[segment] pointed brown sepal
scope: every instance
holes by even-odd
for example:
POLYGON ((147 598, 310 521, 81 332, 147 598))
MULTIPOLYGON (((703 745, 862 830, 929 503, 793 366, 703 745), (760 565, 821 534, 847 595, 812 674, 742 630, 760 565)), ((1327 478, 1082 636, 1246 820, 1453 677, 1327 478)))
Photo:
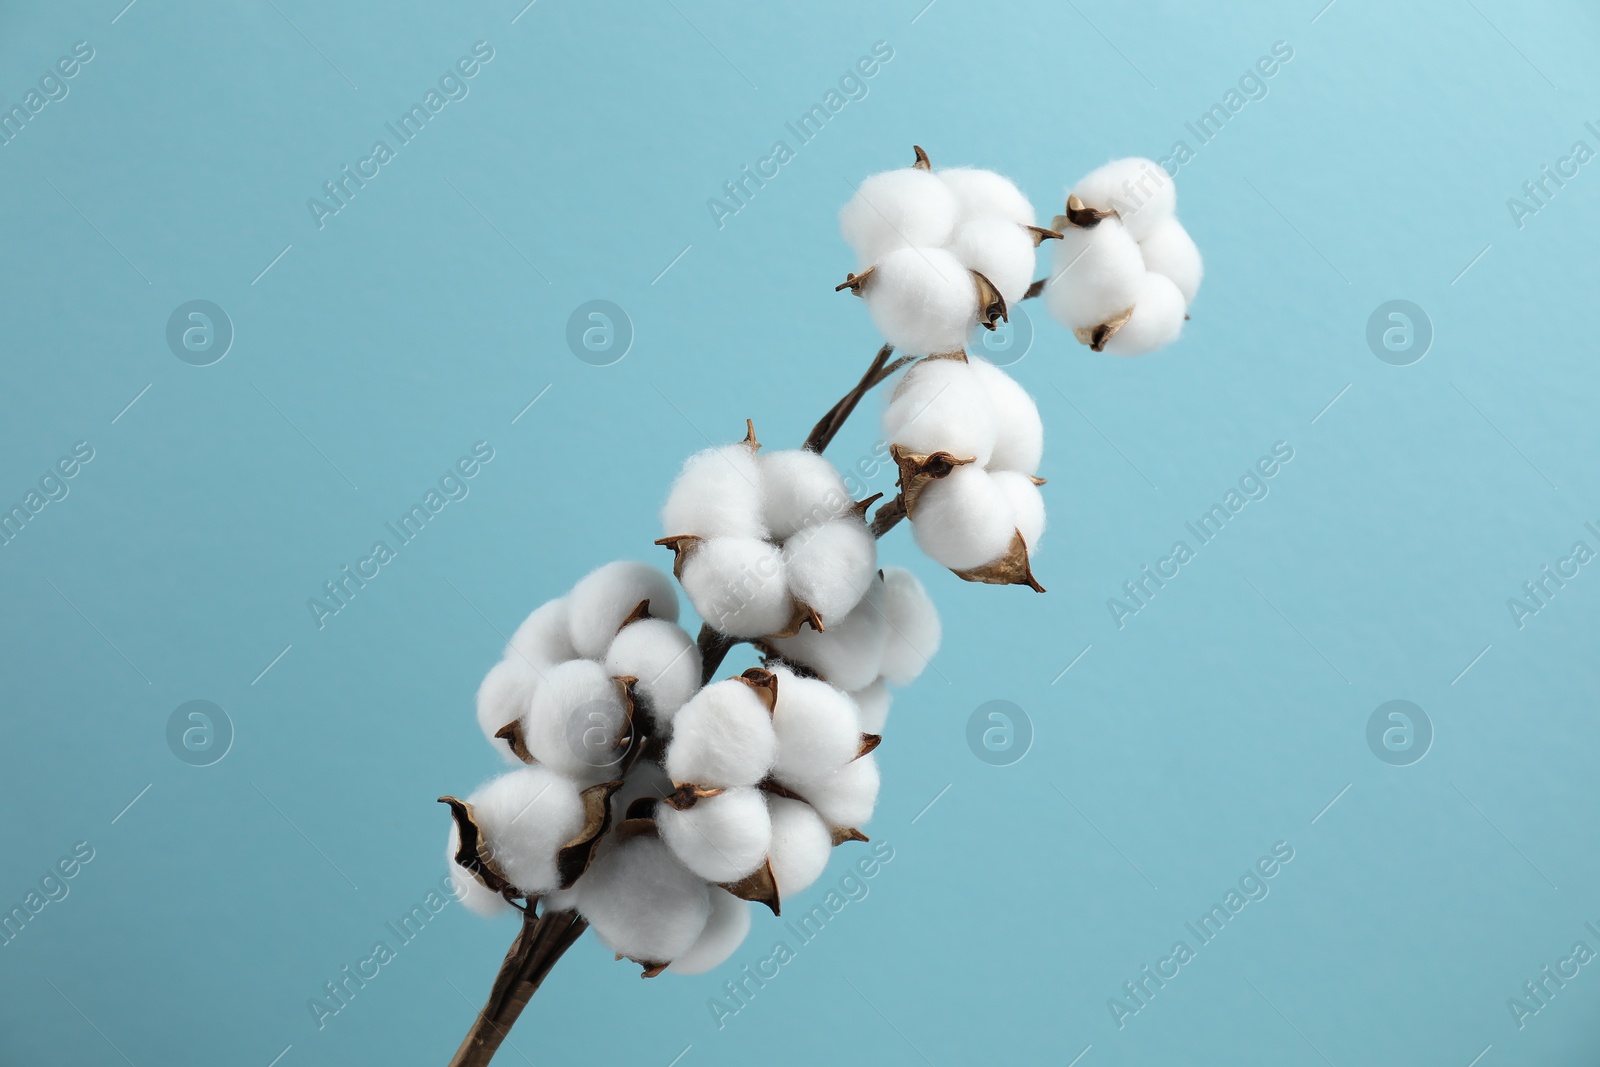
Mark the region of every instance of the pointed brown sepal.
POLYGON ((599 840, 604 836, 611 823, 610 799, 624 783, 620 780, 589 786, 580 793, 584 814, 584 822, 577 833, 557 850, 556 863, 562 889, 570 888, 588 868, 599 840))
POLYGON ((611 837, 614 844, 620 844, 637 837, 658 834, 658 828, 654 818, 630 818, 619 822, 611 832, 611 837))
POLYGON ((994 331, 998 322, 1008 320, 1008 311, 1005 299, 996 286, 983 274, 975 270, 970 272, 977 287, 978 297, 978 323, 988 330, 994 331))
POLYGON ((931 171, 932 168, 930 159, 925 151, 921 146, 913 145, 915 157, 915 161, 912 166, 916 169, 927 171, 931 171))
POLYGON ((1074 330, 1076 339, 1090 347, 1092 351, 1102 352, 1107 344, 1131 318, 1135 309, 1131 307, 1105 322, 1093 327, 1081 327, 1074 330))
POLYGON ((780 900, 770 861, 766 860, 755 872, 736 882, 721 884, 721 887, 740 899, 766 904, 775 916, 780 914, 780 900))
POLYGON ((747 433, 742 442, 753 452, 757 451, 762 447, 756 436, 752 419, 747 419, 747 433))
POLYGON ((662 963, 658 962, 648 963, 641 961, 633 961, 639 963, 643 969, 641 975, 642 979, 650 979, 658 976, 666 970, 670 965, 669 963, 662 963))
POLYGON ((774 711, 778 693, 778 679, 774 673, 763 668, 750 668, 735 678, 751 688, 761 700, 769 713, 774 711))
POLYGON ((1029 232, 1037 249, 1045 240, 1062 240, 1065 236, 1057 230, 1030 225, 1026 227, 1029 232))
POLYGON ((867 512, 873 504, 884 496, 882 491, 860 501, 854 502, 851 509, 858 517, 864 520, 867 512))
POLYGON ((821 618, 816 611, 798 600, 794 600, 794 609, 789 620, 781 631, 767 636, 775 638, 786 638, 796 636, 804 626, 808 624, 815 630, 821 632, 825 627, 821 618))
POLYGON ((650 618, 650 599, 644 599, 634 608, 618 627, 619 631, 632 623, 650 618))
POLYGON ((964 349, 959 349, 954 351, 941 353, 934 353, 922 358, 922 361, 948 360, 960 362, 970 362, 964 349))
POLYGON ((1063 221, 1068 225, 1080 228, 1092 228, 1098 225, 1102 220, 1116 213, 1112 211, 1089 208, 1075 193, 1067 198, 1065 215, 1057 216, 1053 223, 1053 228, 1060 230, 1063 221))
POLYGON ((930 482, 947 476, 957 467, 975 462, 972 458, 961 458, 944 451, 929 454, 913 453, 894 445, 891 449, 891 455, 899 469, 899 481, 906 514, 914 519, 916 505, 922 491, 930 482))
POLYGON ((1047 485, 1047 480, 1036 476, 1029 476, 1031 482, 1037 487, 1047 485))
POLYGON ((485 887, 509 899, 519 893, 493 862, 490 852, 475 818, 471 804, 449 795, 438 797, 439 802, 449 805, 458 833, 459 843, 454 859, 457 864, 470 873, 485 887))
POLYGON ((805 798, 769 776, 761 782, 758 787, 771 794, 793 800, 805 802, 805 798))
POLYGON ((724 791, 719 788, 704 788, 688 782, 677 786, 662 800, 676 810, 686 810, 696 804, 699 800, 719 795, 724 791))
POLYGON ((835 286, 835 292, 841 291, 848 288, 855 296, 861 296, 863 287, 868 281, 875 269, 875 265, 859 273, 849 272, 846 281, 835 286))
POLYGON ((861 734, 861 742, 855 758, 858 759, 872 752, 881 745, 883 738, 880 734, 865 733, 861 734))
POLYGON ((835 848, 847 842, 869 842, 869 838, 856 828, 832 828, 832 843, 835 848))
POLYGON ((675 555, 673 568, 674 576, 681 580, 683 567, 688 557, 703 543, 705 539, 695 535, 675 535, 657 539, 654 543, 660 546, 666 547, 673 551, 675 555))
POLYGON ((966 581, 1000 585, 1027 585, 1035 591, 1042 593, 1046 591, 1036 580, 1032 573, 1027 549, 1020 531, 1014 533, 1012 543, 1006 554, 998 559, 980 567, 964 570, 952 570, 956 575, 966 581))
POLYGON ((538 763, 526 745, 521 726, 521 719, 516 719, 502 727, 496 732, 495 736, 507 742, 514 755, 525 764, 533 764, 538 763))

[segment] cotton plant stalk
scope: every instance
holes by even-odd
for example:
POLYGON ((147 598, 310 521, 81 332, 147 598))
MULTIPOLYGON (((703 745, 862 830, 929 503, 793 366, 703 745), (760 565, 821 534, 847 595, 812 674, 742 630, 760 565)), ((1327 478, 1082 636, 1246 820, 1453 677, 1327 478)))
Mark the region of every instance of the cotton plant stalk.
POLYGON ((478 726, 510 768, 464 798, 441 796, 452 816, 446 855, 458 898, 480 915, 518 910, 522 923, 484 1004, 451 1064, 485 1065, 557 961, 589 928, 618 961, 631 960, 644 976, 706 973, 729 959, 752 927, 755 906, 773 913, 822 875, 835 848, 860 847, 881 787, 877 758, 895 689, 912 684, 938 649, 942 625, 927 591, 911 571, 881 564, 878 541, 904 521, 923 554, 963 581, 1044 589, 1033 570, 1045 528, 1042 421, 1031 395, 1004 371, 967 350, 978 329, 995 329, 1018 301, 1037 297, 1090 350, 1128 356, 1152 352, 1177 340, 1202 277, 1201 255, 1176 217, 1172 179, 1149 159, 1115 160, 1079 181, 1047 229, 1014 183, 991 170, 936 168, 919 146, 912 166, 869 176, 840 213, 841 232, 857 261, 838 288, 860 296, 884 342, 858 382, 821 418, 798 450, 764 448, 750 419, 742 437, 690 456, 664 499, 658 545, 671 553, 671 576, 641 561, 608 562, 526 617, 477 693, 478 726), (882 412, 882 432, 899 471, 894 498, 854 500, 824 451, 867 394, 898 375, 882 412), (752 646, 762 665, 719 678, 725 656, 740 643, 752 646), (1035 281, 1036 251, 1046 240, 1056 245, 1054 270, 1035 281), (695 637, 680 625, 682 592, 702 623, 695 637))

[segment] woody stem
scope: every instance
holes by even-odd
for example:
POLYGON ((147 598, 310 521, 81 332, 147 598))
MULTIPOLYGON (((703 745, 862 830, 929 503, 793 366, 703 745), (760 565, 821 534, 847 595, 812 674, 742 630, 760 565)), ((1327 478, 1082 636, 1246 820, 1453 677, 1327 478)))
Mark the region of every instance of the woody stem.
POLYGON ((581 936, 589 924, 573 912, 562 911, 536 916, 536 908, 531 902, 524 912, 523 924, 508 951, 486 1001, 451 1061, 449 1067, 484 1067, 489 1064, 511 1027, 560 958, 581 936))

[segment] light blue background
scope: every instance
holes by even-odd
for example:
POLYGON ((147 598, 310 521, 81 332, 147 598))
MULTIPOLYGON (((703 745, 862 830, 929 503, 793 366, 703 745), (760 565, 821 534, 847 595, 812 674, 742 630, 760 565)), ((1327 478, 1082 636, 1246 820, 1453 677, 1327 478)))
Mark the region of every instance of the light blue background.
MULTIPOLYGON (((472 692, 516 621, 597 563, 623 556, 657 561, 655 508, 682 457, 755 421, 765 442, 792 444, 854 379, 878 343, 861 304, 831 290, 851 264, 832 221, 853 180, 908 161, 915 141, 940 164, 979 163, 1013 175, 1048 219, 1072 179, 1116 154, 1161 155, 1278 40, 1295 56, 1179 175, 1180 211, 1207 257, 1207 279, 1182 343, 1143 361, 1094 357, 1031 305, 1038 336, 1014 372, 1038 398, 1046 424, 1051 529, 1036 568, 1050 594, 964 585, 918 558, 904 529, 884 540, 884 559, 917 568, 944 611, 945 649, 891 715, 875 836, 896 859, 721 1032, 705 1006, 730 971, 644 983, 588 938, 568 955, 514 1032, 506 1063, 1011 1063, 1498 1064, 1590 1064, 1600 1037, 1600 965, 1590 965, 1519 1032, 1505 1002, 1600 920, 1594 777, 1600 573, 1592 563, 1519 631, 1505 602, 1600 520, 1593 302, 1600 163, 1590 163, 1519 231, 1505 202, 1600 120, 1593 58, 1600 15, 1581 3, 983 4, 954 0, 756 6, 677 0, 351 4, 98 1, 6 6, 0 17, 0 99, 12 104, 78 39, 96 56, 0 156, 4 219, 0 501, 8 508, 79 439, 97 456, 0 556, 5 724, 0 902, 8 910, 80 839, 97 855, 0 956, 0 1059, 13 1064, 443 1064, 463 1034, 515 928, 449 907, 320 1032, 306 1003, 420 900, 442 872, 443 792, 466 792, 498 766, 472 723, 472 692), (479 439, 496 458, 396 561, 319 632, 304 604, 479 439), (1119 1031, 1106 1004, 1278 840, 1296 851, 1271 888, 1119 1031), (1280 439, 1294 461, 1121 631, 1104 603, 1280 439), (320 231, 304 205, 480 39, 496 52, 469 88, 320 231), (868 87, 720 230, 705 205, 879 40, 895 52, 868 87), (568 314, 594 297, 624 306, 637 332, 630 354, 606 369, 579 362, 563 340, 568 314), (225 360, 196 369, 166 349, 168 314, 196 297, 224 306, 238 334, 225 360), (167 716, 197 697, 225 707, 237 736, 222 762, 195 769, 167 750, 167 716), (1037 738, 1020 764, 991 768, 967 750, 966 718, 991 698, 1024 707, 1037 738), (1421 763, 1392 768, 1367 749, 1367 716, 1394 697, 1422 705, 1437 734, 1421 763), (1394 297, 1425 307, 1436 337, 1421 363, 1393 368, 1366 348, 1368 314, 1394 297)), ((872 451, 872 417, 854 422, 830 452, 843 465, 872 451)), ((756 963, 784 930, 761 916, 734 964, 756 963)))

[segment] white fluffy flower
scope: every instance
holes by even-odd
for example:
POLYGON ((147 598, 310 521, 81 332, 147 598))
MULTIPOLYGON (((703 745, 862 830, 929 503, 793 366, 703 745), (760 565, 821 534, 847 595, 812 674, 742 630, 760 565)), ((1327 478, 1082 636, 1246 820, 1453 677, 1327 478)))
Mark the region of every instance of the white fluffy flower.
POLYGON ((780 781, 792 785, 826 777, 859 755, 862 742, 858 708, 848 694, 821 680, 802 677, 780 668, 774 671, 777 677, 777 697, 772 719, 777 745, 772 775, 780 781))
POLYGON ((689 870, 710 882, 725 883, 737 881, 754 871, 764 860, 771 842, 772 828, 765 799, 760 789, 741 787, 696 800, 690 807, 680 810, 667 804, 657 805, 655 818, 662 839, 689 870))
POLYGON ((993 406, 987 389, 970 362, 950 358, 919 361, 910 368, 898 384, 883 417, 882 427, 885 440, 907 452, 929 454, 943 451, 959 458, 971 459, 980 466, 988 463, 994 451, 998 433, 993 406))
POLYGON ((1091 227, 1067 227, 1061 241, 1056 242, 1055 265, 1044 292, 1046 305, 1051 314, 1072 330, 1092 328, 1117 317, 1136 302, 1141 281, 1146 271, 1137 241, 1117 217, 1108 217, 1091 227))
POLYGON ((957 197, 949 185, 928 171, 916 168, 902 168, 873 175, 862 182, 856 193, 840 212, 841 234, 854 251, 862 265, 873 264, 895 249, 911 246, 939 247, 948 240, 956 224, 959 210, 957 197))
POLYGON ((626 749, 622 747, 629 734, 629 716, 622 686, 595 661, 579 659, 553 667, 537 691, 521 724, 524 743, 537 763, 585 784, 594 784, 611 778, 626 749))
POLYGON ((1093 171, 1078 182, 1073 191, 1086 206, 1097 211, 1114 211, 1136 240, 1141 240, 1163 221, 1171 217, 1175 209, 1176 193, 1173 181, 1161 165, 1148 159, 1133 157, 1113 161, 1093 171))
POLYGON ((880 784, 879 770, 874 756, 870 753, 852 761, 827 777, 805 783, 798 791, 830 826, 842 829, 860 829, 870 821, 876 802, 880 784))
POLYGON ((961 221, 992 218, 1010 222, 1020 229, 1034 224, 1036 216, 1033 207, 1013 182, 994 171, 967 167, 940 169, 935 175, 946 184, 956 196, 961 221))
POLYGON ((1176 217, 1169 217, 1158 224, 1138 243, 1148 271, 1168 277, 1182 293, 1186 306, 1194 301, 1203 277, 1203 264, 1201 255, 1196 244, 1176 217))
POLYGON ((487 888, 475 876, 455 862, 460 846, 459 827, 452 821, 448 835, 446 856, 454 897, 474 913, 484 917, 492 917, 509 910, 511 906, 501 894, 487 888))
POLYGON ((699 615, 718 630, 735 637, 756 637, 784 630, 794 615, 794 602, 787 583, 782 548, 765 540, 743 537, 716 537, 695 546, 682 564, 680 582, 699 615))
POLYGON ((705 929, 712 910, 710 887, 681 864, 664 842, 654 835, 643 834, 603 846, 592 864, 575 885, 578 912, 591 924, 600 940, 614 952, 642 962, 667 964, 690 950, 705 929))
POLYGON ((871 532, 859 516, 850 516, 803 529, 787 540, 783 547, 786 577, 793 597, 817 612, 824 622, 843 619, 860 601, 875 576, 877 563, 876 544, 871 532))
POLYGON ((843 478, 832 463, 817 453, 802 449, 790 449, 761 453, 758 459, 764 495, 764 516, 769 536, 780 543, 808 527, 844 517, 850 513, 852 505, 851 496, 843 478))
POLYGON ((674 715, 700 686, 702 659, 695 641, 680 627, 664 620, 642 618, 622 629, 611 643, 604 660, 605 672, 613 678, 635 677, 635 691, 641 703, 650 713, 656 725, 664 731, 669 728, 674 715))
POLYGON ((1104 350, 1117 356, 1136 356, 1154 352, 1172 343, 1181 333, 1185 319, 1185 300, 1177 285, 1165 276, 1151 272, 1142 278, 1131 317, 1107 342, 1104 350))
POLYGON ((980 383, 989 402, 996 432, 992 452, 984 464, 989 470, 1009 470, 1032 476, 1036 474, 1043 456, 1043 425, 1036 405, 1031 396, 1019 383, 997 367, 980 357, 968 356, 968 365, 974 378, 980 383))
POLYGON ((871 587, 858 605, 841 621, 829 624, 823 632, 804 627, 792 637, 770 640, 766 643, 783 658, 810 668, 832 684, 848 690, 870 685, 879 675, 889 631, 888 620, 883 609, 884 581, 875 575, 871 587))
POLYGON ((820 815, 806 802, 772 795, 768 800, 771 830, 770 861, 780 899, 787 899, 814 883, 826 867, 833 848, 831 831, 820 815))
POLYGON ((616 561, 596 569, 579 581, 567 597, 569 630, 577 656, 595 660, 602 659, 624 621, 642 603, 647 603, 650 617, 673 623, 678 619, 678 604, 676 592, 669 579, 655 567, 632 561, 616 561))
POLYGON ((705 450, 690 456, 674 483, 662 510, 662 525, 668 536, 690 534, 702 537, 732 537, 760 539, 767 535, 763 514, 762 482, 755 453, 748 444, 736 443, 705 450))
POLYGON ((746 937, 751 925, 751 912, 749 904, 720 888, 712 887, 710 891, 711 914, 704 929, 692 946, 674 959, 669 969, 673 973, 685 975, 703 974, 719 966, 729 958, 746 937))
POLYGON ((542 677, 535 667, 513 652, 496 664, 486 675, 477 692, 476 705, 478 723, 485 736, 508 762, 519 762, 508 741, 497 736, 498 731, 525 715, 542 677))
POLYGON ((558 850, 578 833, 584 822, 584 809, 577 785, 561 775, 541 767, 526 767, 506 773, 485 784, 468 798, 491 863, 519 890, 528 894, 540 894, 559 887, 560 879, 556 864, 558 850))
MULTIPOLYGON (((901 568, 884 568, 885 593, 882 610, 886 620, 888 633, 880 670, 881 676, 896 685, 907 685, 922 673, 940 645, 942 630, 938 613, 922 584, 912 573, 901 568)), ((881 729, 863 726, 864 732, 879 733, 881 729)))
POLYGON ((1027 230, 1005 219, 992 217, 975 219, 961 225, 951 242, 950 251, 964 266, 985 276, 996 288, 1009 306, 1021 300, 1033 279, 1036 257, 1033 235, 1027 230))
POLYGON ((1003 489, 987 471, 975 465, 956 467, 948 476, 931 482, 922 490, 913 522, 913 532, 918 545, 931 559, 952 570, 961 571, 980 567, 1004 556, 1011 544, 1016 530, 1014 510, 1003 489))
POLYGON ((860 716, 859 724, 863 733, 883 734, 892 702, 892 696, 884 680, 879 680, 866 687, 852 692, 851 696, 856 702, 860 716))
POLYGON ((664 767, 674 784, 726 789, 756 785, 771 769, 776 751, 776 739, 769 710, 749 685, 738 679, 728 679, 707 685, 680 709, 674 721, 673 738, 667 750, 664 767))
POLYGON ((931 245, 897 248, 877 262, 869 282, 863 286, 862 294, 876 327, 888 342, 906 354, 923 355, 961 351, 979 313, 977 285, 969 269, 951 252, 931 245))

